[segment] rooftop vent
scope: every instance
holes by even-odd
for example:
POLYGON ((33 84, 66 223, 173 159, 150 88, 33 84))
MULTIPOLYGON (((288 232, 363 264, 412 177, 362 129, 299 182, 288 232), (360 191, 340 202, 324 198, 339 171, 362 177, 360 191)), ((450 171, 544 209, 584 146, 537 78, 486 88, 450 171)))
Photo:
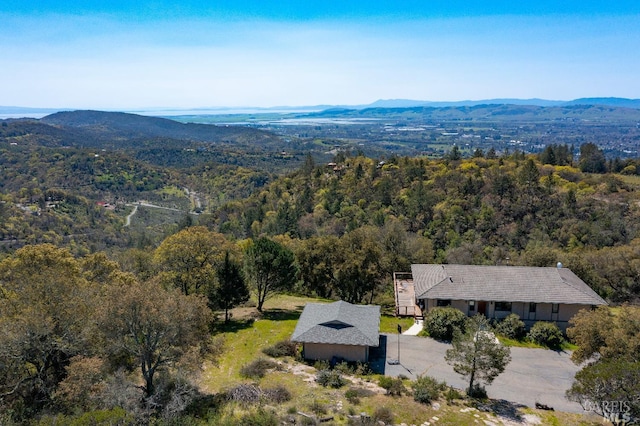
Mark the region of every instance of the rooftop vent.
POLYGON ((564 268, 563 267, 563 264, 560 262, 557 263, 557 268, 560 269, 564 268))

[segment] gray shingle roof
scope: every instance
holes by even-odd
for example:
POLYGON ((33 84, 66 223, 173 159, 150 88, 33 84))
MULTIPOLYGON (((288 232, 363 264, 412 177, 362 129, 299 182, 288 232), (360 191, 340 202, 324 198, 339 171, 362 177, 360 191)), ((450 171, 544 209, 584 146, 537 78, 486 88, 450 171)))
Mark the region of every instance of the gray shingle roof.
POLYGON ((380 306, 366 305, 355 305, 342 301, 328 304, 316 303, 307 303, 300 317, 293 334, 291 340, 295 342, 352 345, 378 347, 379 341, 380 306))
POLYGON ((513 302, 556 303, 570 304, 601 305, 606 303, 600 296, 570 270, 566 268, 541 267, 499 266, 420 264, 413 264, 412 272, 417 299, 483 300, 513 302))

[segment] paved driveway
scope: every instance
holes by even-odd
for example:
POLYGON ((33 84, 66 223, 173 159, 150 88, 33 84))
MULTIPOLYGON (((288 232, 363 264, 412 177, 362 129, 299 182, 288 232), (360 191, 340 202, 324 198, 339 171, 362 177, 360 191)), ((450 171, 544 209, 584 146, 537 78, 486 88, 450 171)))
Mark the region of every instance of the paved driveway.
MULTIPOLYGON (((565 392, 572 384, 574 375, 580 369, 570 359, 569 353, 541 349, 511 348, 511 361, 504 372, 486 387, 489 398, 506 400, 532 407, 538 402, 562 411, 582 413, 583 409, 579 404, 568 401, 564 397, 565 392)), ((452 345, 439 342, 429 338, 400 335, 400 365, 391 365, 387 362, 398 358, 398 335, 381 335, 382 349, 371 355, 379 355, 377 369, 390 376, 404 375, 413 379, 422 374, 426 374, 457 388, 464 389, 469 385, 461 376, 454 372, 452 367, 444 361, 444 354, 452 345), (383 358, 388 361, 383 363, 383 358)))

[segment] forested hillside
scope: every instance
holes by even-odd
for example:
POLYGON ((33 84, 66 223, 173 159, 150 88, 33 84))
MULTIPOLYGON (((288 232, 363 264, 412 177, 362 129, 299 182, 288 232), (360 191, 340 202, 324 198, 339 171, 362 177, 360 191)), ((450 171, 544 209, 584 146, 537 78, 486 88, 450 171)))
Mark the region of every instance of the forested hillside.
POLYGON ((307 142, 290 142, 298 152, 282 152, 286 139, 257 146, 239 141, 215 143, 146 136, 124 128, 106 144, 99 141, 100 125, 83 118, 92 131, 31 121, 2 121, 0 132, 0 377, 0 421, 24 422, 53 415, 65 418, 100 413, 123 422, 177 421, 199 407, 218 407, 225 404, 199 392, 197 372, 206 354, 214 355, 222 349, 210 334, 224 320, 231 329, 250 325, 233 321, 229 310, 249 301, 262 315, 265 301, 280 293, 380 304, 385 311, 393 308, 391 277, 395 271, 408 271, 412 262, 550 266, 562 262, 613 304, 640 300, 640 179, 637 159, 610 160, 592 143, 581 144, 579 160, 568 145, 549 145, 537 154, 477 149, 468 159, 455 144, 443 158, 385 156, 375 159, 339 146, 333 148, 333 160, 300 152, 307 142), (154 348, 136 344, 157 335, 154 348), (131 335, 130 323, 139 326, 131 335))
POLYGON ((345 239, 357 232, 365 239, 395 258, 383 276, 388 280, 391 269, 407 270, 411 261, 427 261, 476 264, 514 264, 552 266, 561 260, 604 295, 619 300, 634 299, 638 294, 637 265, 638 200, 637 177, 605 174, 586 174, 571 165, 558 166, 541 164, 537 159, 516 154, 507 158, 491 159, 480 157, 463 160, 430 160, 393 157, 382 163, 362 156, 342 157, 335 163, 315 166, 310 158, 300 171, 277 180, 248 200, 230 203, 213 212, 211 219, 215 228, 236 238, 253 237, 265 233, 271 235, 286 234, 295 241, 299 239, 310 247, 326 247, 328 252, 335 253, 330 247, 339 247, 332 238, 345 239))

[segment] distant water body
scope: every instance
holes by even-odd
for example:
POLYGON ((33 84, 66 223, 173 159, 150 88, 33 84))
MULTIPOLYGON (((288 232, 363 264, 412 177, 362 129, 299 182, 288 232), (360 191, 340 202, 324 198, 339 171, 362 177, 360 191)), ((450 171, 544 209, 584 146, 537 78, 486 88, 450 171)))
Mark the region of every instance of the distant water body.
MULTIPOLYGON (((104 110, 102 111, 123 112, 147 116, 162 117, 193 116, 247 114, 285 114, 294 113, 313 112, 320 111, 320 109, 292 108, 272 108, 209 108, 187 109, 141 109, 119 110, 104 110)), ((39 119, 58 111, 51 110, 43 111, 36 110, 30 111, 15 111, 8 110, 0 112, 0 119, 13 119, 28 118, 39 119)), ((60 109, 59 111, 73 111, 73 109, 60 109)))

